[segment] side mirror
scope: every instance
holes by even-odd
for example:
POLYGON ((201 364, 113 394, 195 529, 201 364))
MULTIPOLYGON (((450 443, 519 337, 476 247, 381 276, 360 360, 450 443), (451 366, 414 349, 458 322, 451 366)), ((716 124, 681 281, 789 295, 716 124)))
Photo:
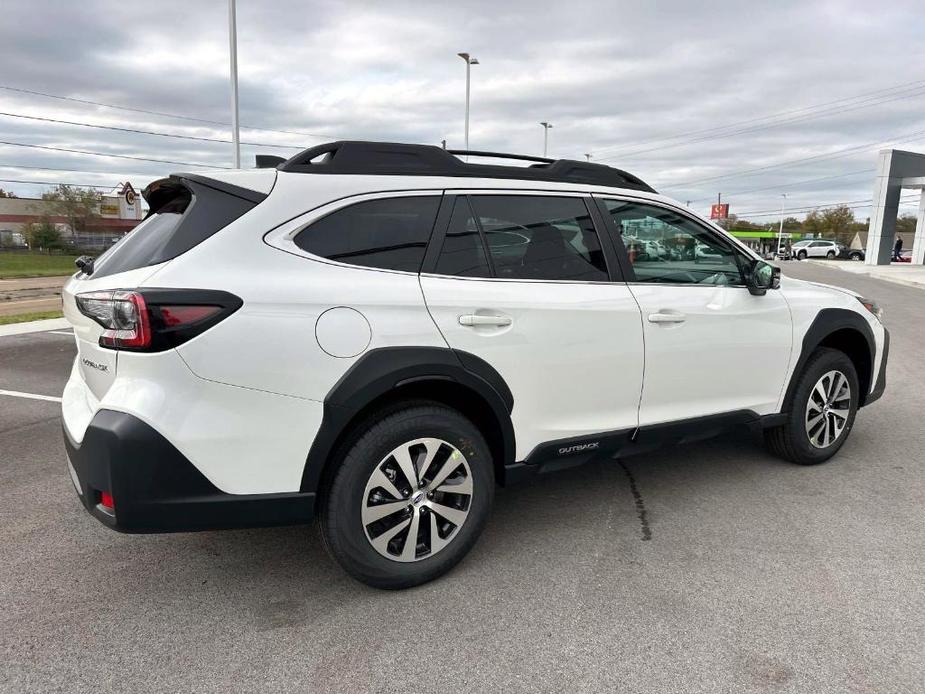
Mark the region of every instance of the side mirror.
POLYGON ((778 289, 780 285, 780 269, 765 262, 760 260, 755 261, 748 275, 746 283, 749 291, 752 295, 759 296, 765 295, 768 289, 778 289))

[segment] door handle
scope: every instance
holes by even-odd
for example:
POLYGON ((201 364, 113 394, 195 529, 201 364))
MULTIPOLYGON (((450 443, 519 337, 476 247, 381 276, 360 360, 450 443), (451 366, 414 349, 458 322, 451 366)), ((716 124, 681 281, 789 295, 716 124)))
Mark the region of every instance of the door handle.
POLYGON ((648 321, 652 323, 666 324, 675 323, 682 323, 686 320, 686 316, 684 314, 677 312, 660 312, 656 313, 648 314, 648 321))
POLYGON ((506 326, 511 325, 512 321, 510 317, 494 315, 468 314, 459 316, 458 321, 460 325, 473 327, 474 326, 506 326))

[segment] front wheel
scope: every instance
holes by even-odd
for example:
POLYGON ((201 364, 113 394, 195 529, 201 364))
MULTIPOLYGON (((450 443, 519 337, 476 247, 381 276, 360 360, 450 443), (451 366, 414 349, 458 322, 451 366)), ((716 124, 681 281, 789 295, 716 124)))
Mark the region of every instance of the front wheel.
POLYGON ((494 494, 494 471, 489 449, 477 428, 459 412, 437 404, 419 404, 395 411, 369 427, 348 450, 322 499, 321 527, 323 540, 332 557, 353 577, 371 586, 389 589, 407 588, 432 580, 454 567, 471 549, 487 522, 494 494))
POLYGON ((784 425, 764 431, 766 443, 773 453, 794 463, 810 465, 824 462, 833 456, 845 442, 852 428, 860 400, 859 380, 853 362, 841 351, 821 347, 810 357, 798 381, 790 402, 788 419, 784 425))
POLYGON ((807 252, 802 250, 798 252, 797 257, 798 260, 805 260, 807 257, 807 252))
POLYGON ((849 257, 851 261, 859 261, 862 259, 861 254, 857 253, 851 253, 849 257))

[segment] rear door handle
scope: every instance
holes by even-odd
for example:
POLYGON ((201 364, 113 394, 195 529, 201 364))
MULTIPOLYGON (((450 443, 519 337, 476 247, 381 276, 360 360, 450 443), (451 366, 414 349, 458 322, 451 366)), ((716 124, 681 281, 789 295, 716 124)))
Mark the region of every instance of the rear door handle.
POLYGON ((673 312, 661 311, 663 312, 653 313, 648 315, 648 321, 652 323, 682 323, 686 320, 686 316, 684 314, 677 312, 673 312))
POLYGON ((473 314, 460 315, 458 321, 460 325, 467 326, 507 326, 512 324, 512 318, 505 316, 473 314))

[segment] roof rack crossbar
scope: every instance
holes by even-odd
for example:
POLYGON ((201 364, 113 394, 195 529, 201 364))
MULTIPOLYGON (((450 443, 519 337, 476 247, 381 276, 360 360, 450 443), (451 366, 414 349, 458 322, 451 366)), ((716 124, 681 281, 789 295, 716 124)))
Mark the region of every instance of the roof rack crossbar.
POLYGON ((279 171, 297 173, 374 175, 435 176, 534 180, 595 185, 655 192, 651 187, 633 174, 602 164, 564 159, 555 160, 531 156, 469 150, 447 150, 431 145, 360 141, 338 141, 309 148, 277 166, 279 171), (535 162, 527 167, 495 164, 467 163, 456 157, 460 154, 535 162))

